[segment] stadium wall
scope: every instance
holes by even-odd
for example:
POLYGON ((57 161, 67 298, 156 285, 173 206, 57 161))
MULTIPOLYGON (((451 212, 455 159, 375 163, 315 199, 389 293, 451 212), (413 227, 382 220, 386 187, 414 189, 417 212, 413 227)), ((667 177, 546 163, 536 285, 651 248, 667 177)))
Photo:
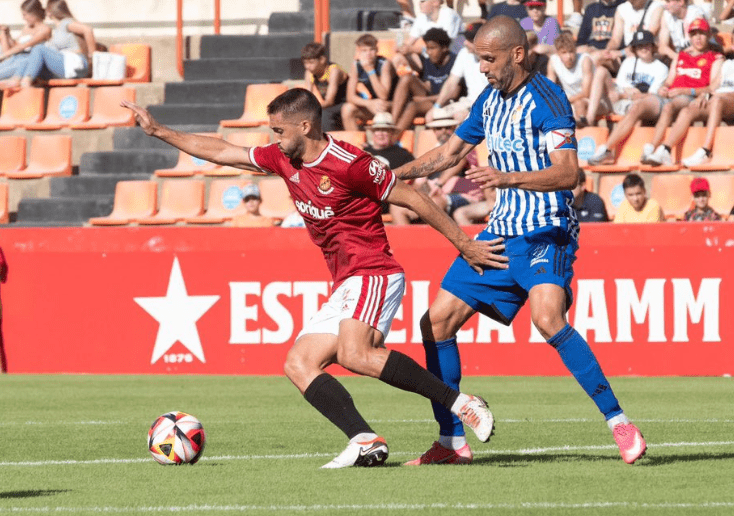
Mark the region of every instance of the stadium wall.
MULTIPOLYGON (((9 266, 8 282, 2 285, 4 344, 10 373, 282 374, 282 363, 301 326, 325 298, 329 289, 328 274, 321 256, 303 229, 177 228, 130 227, 126 228, 0 228, 0 242, 9 266)), ((734 224, 670 223, 632 226, 607 224, 583 225, 574 284, 575 302, 569 313, 570 321, 588 338, 608 375, 728 375, 734 371, 734 224)), ((472 317, 459 336, 465 375, 562 375, 566 372, 554 351, 531 328, 528 309, 524 307, 511 327, 501 326, 484 317, 472 317)), ((407 271, 407 292, 387 344, 423 361, 418 324, 456 251, 438 234, 427 227, 388 227, 395 254, 407 271)))

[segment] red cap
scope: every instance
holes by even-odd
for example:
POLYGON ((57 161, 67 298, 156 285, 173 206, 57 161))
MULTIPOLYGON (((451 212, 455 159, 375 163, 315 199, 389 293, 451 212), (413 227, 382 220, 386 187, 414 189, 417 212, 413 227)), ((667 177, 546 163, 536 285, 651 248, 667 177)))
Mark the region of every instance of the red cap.
POLYGON ((688 33, 698 30, 706 32, 710 32, 710 26, 707 20, 703 18, 697 18, 691 22, 688 28, 688 33))
POLYGON ((546 1, 542 0, 528 0, 522 3, 526 6, 544 6, 546 5, 546 1))
POLYGON ((710 187, 709 183, 706 178, 701 177, 697 177, 692 180, 690 187, 692 193, 695 194, 698 192, 710 192, 710 187))

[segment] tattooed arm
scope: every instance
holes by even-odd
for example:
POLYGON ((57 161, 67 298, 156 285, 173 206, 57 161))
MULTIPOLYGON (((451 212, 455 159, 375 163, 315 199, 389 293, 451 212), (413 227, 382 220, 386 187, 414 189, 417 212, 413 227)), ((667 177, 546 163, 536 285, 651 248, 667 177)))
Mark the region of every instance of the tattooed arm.
POLYGON ((411 179, 421 177, 426 177, 434 173, 445 170, 458 164, 475 146, 462 140, 457 135, 452 135, 446 143, 428 152, 416 159, 408 163, 393 170, 400 179, 411 179))

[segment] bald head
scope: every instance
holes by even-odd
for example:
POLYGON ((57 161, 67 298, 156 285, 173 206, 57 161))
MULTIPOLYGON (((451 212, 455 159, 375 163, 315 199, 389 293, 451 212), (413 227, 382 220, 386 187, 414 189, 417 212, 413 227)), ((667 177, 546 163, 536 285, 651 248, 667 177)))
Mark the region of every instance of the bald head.
POLYGON ((524 48, 526 55, 528 50, 528 41, 525 31, 515 19, 508 16, 500 15, 493 17, 481 26, 475 38, 476 44, 480 39, 488 43, 492 40, 502 43, 499 48, 511 49, 520 46, 524 48))

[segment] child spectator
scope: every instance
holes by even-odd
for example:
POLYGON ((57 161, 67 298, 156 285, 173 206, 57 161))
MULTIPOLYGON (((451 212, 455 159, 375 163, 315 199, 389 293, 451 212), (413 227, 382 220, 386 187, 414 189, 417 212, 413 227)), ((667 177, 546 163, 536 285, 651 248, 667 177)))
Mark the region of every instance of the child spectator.
POLYGON ((489 19, 498 15, 503 15, 511 17, 515 19, 519 22, 528 16, 527 8, 518 0, 507 0, 504 2, 500 2, 493 5, 492 6, 486 18, 489 19))
POLYGON ((558 82, 567 96, 573 110, 577 125, 580 129, 588 124, 585 117, 588 106, 588 102, 594 70, 593 62, 588 54, 581 54, 577 52, 576 45, 572 34, 565 30, 555 40, 556 53, 550 56, 547 77, 552 81, 558 82))
POLYGON ((627 57, 621 65, 615 81, 608 69, 602 66, 597 67, 594 73, 586 118, 590 124, 594 125, 598 115, 604 115, 612 113, 622 116, 626 115, 633 101, 641 98, 647 93, 656 94, 668 76, 668 67, 654 57, 655 53, 655 47, 654 36, 649 31, 643 30, 636 33, 631 45, 634 57, 627 57))
POLYGON ((407 56, 409 65, 420 75, 408 74, 402 75, 399 79, 393 99, 392 110, 393 120, 397 120, 397 126, 401 131, 409 128, 415 116, 423 116, 431 109, 438 98, 442 85, 447 79, 456 59, 456 54, 452 53, 449 48, 451 41, 448 35, 443 29, 433 28, 427 31, 423 37, 426 44, 426 55, 420 54, 411 54, 407 56))
POLYGON ((721 216, 712 209, 709 205, 709 200, 711 195, 709 182, 704 178, 698 177, 693 179, 690 185, 691 192, 693 196, 693 207, 684 214, 684 221, 717 221, 721 220, 721 216))
POLYGON ((533 47, 533 51, 538 54, 552 54, 554 51, 554 42, 561 31, 557 19, 546 15, 546 0, 525 0, 524 5, 528 12, 528 16, 520 21, 522 28, 527 31, 532 30, 537 34, 538 39, 538 43, 533 47))
POLYGON ((233 218, 232 225, 236 227, 269 227, 274 225, 273 219, 262 215, 260 212, 260 208, 262 201, 260 190, 256 184, 249 184, 244 187, 241 194, 246 211, 246 213, 233 218))
POLYGON ((4 25, 0 26, 0 45, 2 49, 0 56, 0 80, 7 79, 14 76, 19 68, 23 67, 29 56, 29 52, 33 46, 43 43, 51 37, 52 31, 50 27, 44 23, 45 11, 40 0, 25 0, 21 5, 21 11, 25 24, 17 39, 12 38, 9 28, 4 25))
POLYGON ((603 200, 596 194, 586 190, 586 176, 583 169, 579 168, 578 171, 579 178, 577 186, 572 191, 574 197, 573 206, 576 211, 578 222, 608 222, 609 218, 603 200))
POLYGON ((462 20, 458 13, 450 7, 444 6, 442 0, 421 0, 420 5, 421 13, 417 15, 410 30, 408 40, 402 45, 398 49, 393 61, 396 70, 401 70, 401 67, 408 65, 407 60, 407 56, 412 53, 421 53, 423 49, 423 41, 420 40, 430 29, 437 28, 443 29, 452 40, 457 37, 462 27, 462 20))
POLYGON ((577 41, 578 51, 589 54, 595 62, 595 64, 600 64, 600 58, 602 53, 606 48, 612 37, 616 8, 626 0, 601 0, 588 5, 585 9, 579 30, 577 34, 577 41))
POLYGON ((707 17, 703 9, 695 5, 691 5, 688 0, 667 0, 666 7, 663 13, 661 27, 659 35, 659 52, 668 58, 672 61, 677 57, 678 53, 690 46, 691 42, 689 36, 690 24, 697 19, 706 19, 707 17))
POLYGON ((91 27, 74 19, 65 0, 50 0, 47 5, 47 14, 56 24, 50 40, 44 45, 37 45, 32 48, 28 58, 23 67, 19 68, 13 77, 0 84, 1 89, 15 89, 19 87, 30 87, 35 79, 70 78, 79 78, 89 76, 93 52, 95 51, 96 43, 91 27))
POLYGON ((384 57, 377 54, 377 40, 372 34, 364 34, 356 40, 357 58, 352 65, 349 75, 347 90, 347 101, 343 104, 341 112, 344 130, 359 130, 358 120, 365 122, 372 119, 377 112, 389 112, 391 108, 391 100, 398 81, 392 63, 384 57))
POLYGON ((692 121, 701 117, 700 115, 708 115, 706 124, 707 130, 703 146, 695 151, 692 155, 683 159, 682 164, 689 168, 693 166, 705 163, 711 159, 711 153, 716 129, 720 124, 722 120, 734 121, 734 60, 727 60, 723 63, 719 77, 719 85, 710 99, 703 96, 699 97, 695 103, 681 111, 671 132, 675 129, 680 132, 681 128, 685 131, 692 121), (677 127, 680 121, 681 126, 685 123, 684 113, 690 112, 690 121, 683 127, 677 127))
POLYGON ((341 117, 341 108, 346 100, 348 73, 336 63, 329 62, 326 56, 326 46, 314 42, 306 45, 301 51, 301 59, 306 71, 304 79, 308 89, 316 96, 322 106, 322 130, 326 132, 343 129, 341 117))
POLYGON ((648 199, 645 187, 644 181, 638 174, 631 173, 626 175, 623 181, 623 186, 625 198, 620 205, 614 219, 614 223, 635 223, 664 222, 665 218, 662 210, 659 204, 653 199, 648 199))
POLYGON ((644 146, 641 162, 650 165, 667 165, 672 164, 671 148, 682 138, 683 134, 676 135, 670 134, 664 139, 666 131, 670 126, 674 116, 683 108, 696 101, 698 96, 707 96, 710 92, 711 79, 718 77, 723 63, 723 56, 709 47, 710 28, 708 22, 703 17, 693 21, 688 28, 692 46, 680 52, 671 66, 669 77, 659 91, 660 97, 669 99, 662 108, 655 129, 655 134, 652 142, 644 146))

